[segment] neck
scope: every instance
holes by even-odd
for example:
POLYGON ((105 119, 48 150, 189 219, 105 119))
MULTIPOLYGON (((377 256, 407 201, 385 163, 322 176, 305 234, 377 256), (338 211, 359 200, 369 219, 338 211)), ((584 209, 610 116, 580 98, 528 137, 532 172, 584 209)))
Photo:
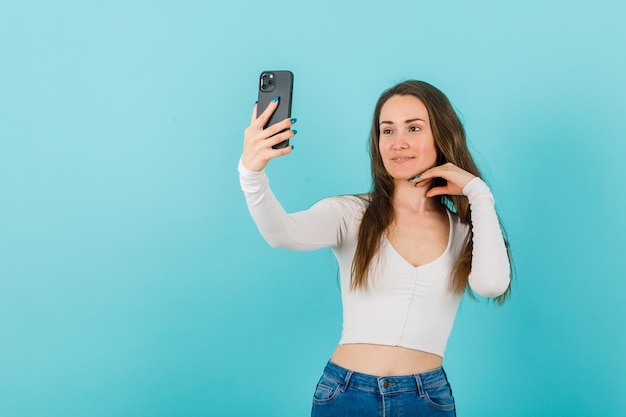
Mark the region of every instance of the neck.
POLYGON ((405 180, 395 181, 394 193, 392 202, 395 210, 407 210, 416 214, 429 211, 436 211, 441 210, 441 204, 438 196, 433 198, 425 196, 429 188, 426 187, 415 187, 414 184, 405 180))

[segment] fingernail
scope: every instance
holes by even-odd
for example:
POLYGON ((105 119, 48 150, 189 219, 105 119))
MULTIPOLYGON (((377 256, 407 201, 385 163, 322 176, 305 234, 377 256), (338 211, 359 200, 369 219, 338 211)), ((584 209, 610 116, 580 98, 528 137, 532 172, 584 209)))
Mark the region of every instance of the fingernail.
POLYGON ((292 123, 290 124, 295 124, 297 122, 297 118, 292 118, 290 122, 292 123))
POLYGON ((272 100, 273 103, 277 102, 279 98, 278 96, 275 96, 272 100))
POLYGON ((295 148, 292 144, 291 147, 292 152, 295 148))
POLYGON ((409 179, 408 178, 408 182, 412 182, 412 181, 421 177, 421 174, 419 174, 415 176, 409 179))
POLYGON ((294 135, 297 134, 297 130, 293 129, 292 130, 292 131, 294 135))

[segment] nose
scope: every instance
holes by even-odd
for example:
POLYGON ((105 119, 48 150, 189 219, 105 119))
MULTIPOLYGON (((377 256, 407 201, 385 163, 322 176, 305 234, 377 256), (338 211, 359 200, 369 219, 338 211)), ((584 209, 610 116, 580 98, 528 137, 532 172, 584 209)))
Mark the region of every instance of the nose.
POLYGON ((408 149, 408 142, 405 140, 404 135, 398 135, 398 136, 394 142, 393 145, 394 150, 408 149))

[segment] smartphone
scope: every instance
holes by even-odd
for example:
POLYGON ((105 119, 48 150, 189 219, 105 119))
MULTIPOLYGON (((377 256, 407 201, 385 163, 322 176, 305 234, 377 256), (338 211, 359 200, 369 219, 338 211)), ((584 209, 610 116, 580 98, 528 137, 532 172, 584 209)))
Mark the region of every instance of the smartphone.
MULTIPOLYGON (((266 125, 266 127, 291 117, 293 83, 294 77, 292 72, 288 71, 264 71, 260 74, 258 86, 258 98, 257 117, 265 110, 273 98, 279 96, 278 106, 266 125)), ((283 148, 289 146, 289 140, 286 140, 272 147, 275 149, 283 148)))

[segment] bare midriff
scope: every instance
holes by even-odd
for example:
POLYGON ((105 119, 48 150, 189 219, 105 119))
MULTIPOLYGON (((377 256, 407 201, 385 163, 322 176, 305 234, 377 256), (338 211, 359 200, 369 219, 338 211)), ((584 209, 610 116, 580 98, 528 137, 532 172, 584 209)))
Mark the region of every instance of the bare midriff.
POLYGON ((370 344, 344 344, 338 346, 331 357, 332 362, 342 367, 353 371, 376 376, 396 376, 417 374, 436 369, 442 366, 442 357, 431 353, 397 346, 390 346, 370 344))

